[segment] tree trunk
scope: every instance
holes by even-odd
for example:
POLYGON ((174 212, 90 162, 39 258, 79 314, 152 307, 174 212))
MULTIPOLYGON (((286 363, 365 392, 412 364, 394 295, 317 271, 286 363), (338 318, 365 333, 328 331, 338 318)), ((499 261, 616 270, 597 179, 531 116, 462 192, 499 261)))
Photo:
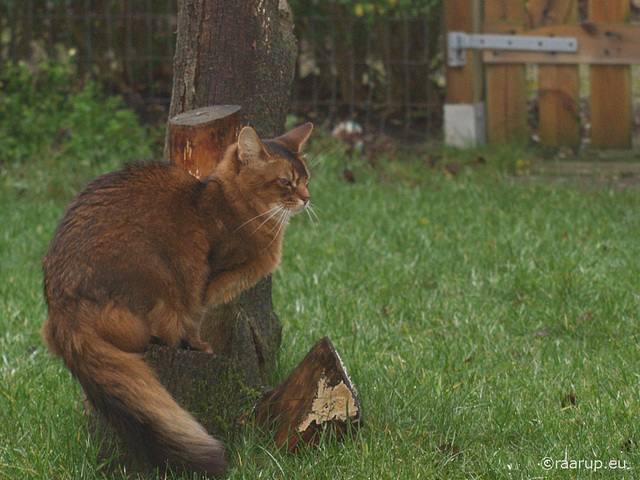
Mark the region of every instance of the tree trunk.
POLYGON ((238 1, 214 0, 179 0, 177 45, 174 62, 174 76, 172 97, 169 114, 170 118, 191 109, 215 105, 234 104, 242 106, 241 125, 250 125, 263 137, 273 137, 283 133, 293 77, 298 46, 293 35, 292 15, 286 0, 244 0, 238 1))
MULTIPOLYGON (((283 133, 297 50, 290 11, 285 0, 245 0, 238 2, 222 0, 179 0, 177 45, 174 63, 174 81, 165 156, 199 177, 207 176, 216 163, 224 147, 237 133, 237 105, 241 106, 240 123, 251 125, 264 139, 283 133)), ((269 382, 270 372, 281 341, 281 325, 273 310, 271 298, 271 280, 267 279, 240 295, 237 299, 210 312, 202 327, 201 339, 210 343, 216 355, 195 351, 178 350, 154 345, 145 353, 145 360, 153 366, 163 384, 180 404, 194 415, 210 433, 227 440, 236 434, 253 402, 269 382)), ((359 401, 343 366, 328 339, 323 339, 280 388, 260 404, 259 426, 278 429, 278 445, 297 450, 303 444, 316 442, 318 431, 335 431, 339 437, 361 423, 362 414, 359 401), (290 411, 282 426, 272 412, 290 411), (295 428, 295 441, 286 443, 286 434, 295 428)), ((116 439, 105 420, 91 410, 90 423, 94 439, 102 442, 102 458, 110 468, 125 468, 129 474, 148 472, 150 467, 145 460, 116 439)))
MULTIPOLYGON (((286 0, 245 0, 232 2, 224 0, 179 0, 178 26, 172 97, 169 114, 170 118, 190 110, 208 106, 234 104, 242 107, 240 121, 242 125, 250 125, 265 139, 283 134, 293 78, 297 46, 293 33, 292 16, 286 0)), ((212 336, 224 334, 228 339, 225 350, 214 352, 232 358, 242 367, 248 387, 268 384, 270 371, 280 344, 281 326, 271 304, 271 281, 269 277, 231 303, 212 311, 202 327, 202 339, 213 344, 221 343, 209 341, 212 336)), ((168 155, 168 140, 165 146, 165 160, 168 155)))

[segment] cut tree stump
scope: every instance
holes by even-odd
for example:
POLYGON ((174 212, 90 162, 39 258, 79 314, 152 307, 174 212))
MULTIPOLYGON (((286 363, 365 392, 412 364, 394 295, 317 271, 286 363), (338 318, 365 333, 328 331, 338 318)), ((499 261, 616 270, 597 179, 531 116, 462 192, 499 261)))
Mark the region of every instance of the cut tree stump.
MULTIPOLYGON (((160 381, 178 403, 195 417, 209 433, 225 443, 237 437, 241 429, 236 419, 251 408, 257 395, 255 391, 246 388, 243 376, 231 359, 198 351, 171 348, 157 345, 150 345, 146 352, 142 354, 146 363, 153 367, 160 381)), ((94 442, 100 446, 99 457, 106 471, 134 478, 138 475, 153 475, 154 468, 140 451, 140 446, 144 446, 145 439, 131 437, 123 441, 115 432, 105 418, 85 400, 85 409, 88 416, 90 433, 94 442)))
MULTIPOLYGON (((238 436, 251 412, 255 412, 255 424, 265 431, 274 430, 276 447, 297 451, 304 445, 315 445, 320 437, 319 432, 332 431, 340 438, 362 423, 362 411, 356 391, 339 356, 326 336, 318 342, 300 364, 278 388, 267 396, 263 393, 271 390, 266 380, 280 344, 281 327, 279 321, 272 319, 271 293, 259 290, 271 287, 269 282, 262 282, 257 285, 259 297, 269 299, 268 306, 242 300, 250 291, 245 292, 235 301, 212 310, 207 315, 201 329, 201 338, 212 346, 213 354, 152 345, 142 354, 146 362, 153 367, 160 381, 182 407, 191 413, 210 433, 225 442, 238 436), (255 407, 256 398, 265 398, 255 407)), ((237 139, 240 106, 214 106, 187 112, 169 120, 170 160, 186 169, 194 176, 204 178, 212 172, 229 145, 237 139)), ((93 441, 101 445, 100 458, 110 471, 121 471, 129 475, 152 473, 152 468, 136 450, 144 440, 132 438, 125 442, 120 440, 103 417, 86 404, 93 441)))
POLYGON ((353 431, 362 424, 363 418, 359 397, 339 356, 328 337, 323 337, 311 350, 280 386, 257 406, 255 412, 255 423, 258 427, 268 431, 274 431, 276 447, 296 451, 303 445, 317 444, 323 433, 333 432, 338 440, 346 434, 353 431))
POLYGON ((170 119, 169 126, 168 146, 169 150, 169 162, 177 164, 190 173, 200 179, 210 175, 225 152, 227 147, 235 141, 238 135, 240 107, 236 105, 219 105, 221 106, 205 107, 185 112, 170 119))

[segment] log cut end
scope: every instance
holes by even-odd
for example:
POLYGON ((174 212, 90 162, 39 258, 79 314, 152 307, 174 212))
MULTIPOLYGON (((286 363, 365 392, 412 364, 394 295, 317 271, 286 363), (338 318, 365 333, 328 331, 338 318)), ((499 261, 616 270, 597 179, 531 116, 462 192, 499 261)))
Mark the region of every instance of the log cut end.
POLYGON ((235 105, 215 105, 185 112, 170 119, 168 133, 169 161, 178 165, 200 179, 209 176, 221 159, 229 145, 236 141, 239 128, 240 107, 235 105))
POLYGON ((339 356, 327 336, 316 343, 303 360, 274 392, 259 403, 255 411, 255 422, 258 427, 275 432, 275 442, 278 448, 285 448, 292 451, 298 451, 303 445, 316 445, 323 432, 332 432, 339 440, 348 433, 354 431, 361 425, 363 416, 359 399, 356 391, 339 356))

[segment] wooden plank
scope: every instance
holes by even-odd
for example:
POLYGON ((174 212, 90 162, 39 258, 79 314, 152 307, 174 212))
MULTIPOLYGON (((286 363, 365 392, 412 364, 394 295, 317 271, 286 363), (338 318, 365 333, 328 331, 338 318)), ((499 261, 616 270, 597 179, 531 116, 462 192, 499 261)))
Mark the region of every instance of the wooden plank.
POLYGON ((527 29, 535 28, 550 25, 555 25, 565 23, 569 21, 573 24, 577 19, 578 4, 577 0, 530 0, 528 6, 528 20, 527 29))
POLYGON ((542 145, 551 146, 563 146, 578 147, 581 141, 580 128, 579 95, 579 76, 578 67, 562 65, 546 65, 539 68, 539 125, 538 132, 542 145))
POLYGON ((540 64, 580 64, 603 65, 631 65, 640 63, 640 26, 627 24, 604 22, 576 25, 552 25, 517 33, 521 35, 538 36, 573 37, 577 39, 579 47, 577 53, 557 53, 506 51, 486 51, 483 55, 484 63, 525 64, 535 63, 540 64))
MULTIPOLYGON (((591 138, 593 147, 600 148, 631 148, 632 121, 631 104, 631 75, 629 66, 595 65, 590 67, 591 138)), ((589 0, 589 19, 594 22, 605 21, 611 22, 618 21, 623 22, 628 21, 630 10, 630 0, 589 0)))
MULTIPOLYGON (((493 65, 485 65, 486 79, 487 125, 487 136, 489 143, 525 143, 528 138, 528 132, 526 102, 526 86, 525 69, 523 65, 493 65)), ((521 0, 487 0, 485 4, 485 20, 484 29, 485 33, 495 33, 509 31, 514 33, 524 28, 526 16, 525 2, 521 0)))
MULTIPOLYGON (((482 64, 479 53, 467 51, 467 64, 463 67, 446 67, 446 104, 470 104, 478 102, 481 94, 482 70, 482 64)), ((449 31, 461 31, 469 33, 475 30, 474 14, 477 14, 477 10, 474 6, 478 0, 447 0, 443 6, 445 33, 449 31)))
MULTIPOLYGON (((540 65, 538 71, 538 107, 539 115, 538 132, 542 146, 563 146, 578 147, 581 141, 580 130, 579 101, 579 71, 577 66, 559 65, 540 65)), ((529 2, 529 27, 535 27, 556 24, 568 24, 577 22, 578 14, 578 7, 577 0, 557 0, 552 2, 539 0, 529 2)))

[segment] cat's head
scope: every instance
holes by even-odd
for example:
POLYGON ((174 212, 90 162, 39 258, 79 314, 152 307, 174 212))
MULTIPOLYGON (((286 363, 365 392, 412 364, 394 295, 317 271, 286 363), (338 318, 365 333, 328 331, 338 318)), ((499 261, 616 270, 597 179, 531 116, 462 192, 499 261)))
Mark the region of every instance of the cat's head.
POLYGON ((313 128, 312 123, 306 123, 274 139, 261 141, 255 131, 250 127, 244 127, 239 134, 237 145, 238 179, 247 196, 260 201, 269 210, 281 208, 293 214, 301 211, 309 204, 310 196, 308 189, 310 174, 302 153, 303 148, 313 128))

